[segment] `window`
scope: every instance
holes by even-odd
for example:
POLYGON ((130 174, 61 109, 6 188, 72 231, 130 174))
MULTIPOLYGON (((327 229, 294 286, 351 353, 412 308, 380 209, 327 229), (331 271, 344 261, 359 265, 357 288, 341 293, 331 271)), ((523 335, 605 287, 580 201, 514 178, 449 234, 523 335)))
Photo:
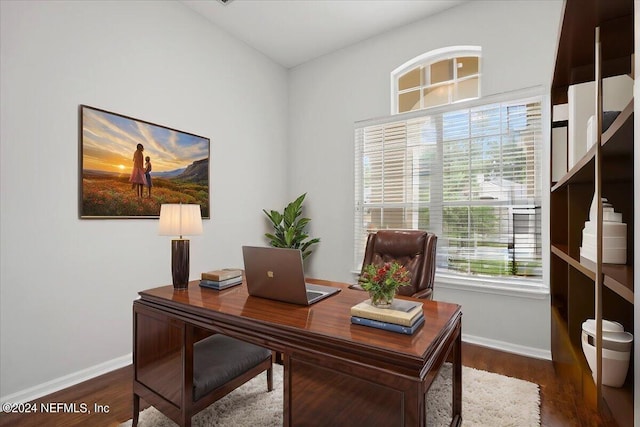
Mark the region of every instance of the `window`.
MULTIPOLYGON (((474 106, 465 108, 454 105, 357 124, 355 134, 355 263, 361 264, 368 232, 387 228, 428 230, 438 235, 437 264, 438 273, 479 277, 516 277, 539 282, 542 274, 541 239, 541 160, 543 140, 542 121, 542 97, 484 104, 474 100, 474 106)), ((443 65, 441 72, 446 73, 448 68, 443 65)))
POLYGON ((392 114, 424 109, 449 104, 480 97, 480 48, 473 46, 458 46, 449 48, 436 50, 419 57, 401 66, 392 73, 393 99, 392 114))

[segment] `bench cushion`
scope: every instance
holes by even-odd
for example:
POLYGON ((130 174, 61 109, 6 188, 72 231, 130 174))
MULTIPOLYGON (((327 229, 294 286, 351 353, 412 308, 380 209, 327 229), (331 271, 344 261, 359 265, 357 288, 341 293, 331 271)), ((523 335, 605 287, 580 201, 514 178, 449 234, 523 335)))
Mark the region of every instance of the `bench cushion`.
POLYGON ((194 346, 194 357, 193 400, 197 401, 206 394, 245 372, 271 356, 271 351, 262 347, 219 334, 217 334, 197 342, 194 346))

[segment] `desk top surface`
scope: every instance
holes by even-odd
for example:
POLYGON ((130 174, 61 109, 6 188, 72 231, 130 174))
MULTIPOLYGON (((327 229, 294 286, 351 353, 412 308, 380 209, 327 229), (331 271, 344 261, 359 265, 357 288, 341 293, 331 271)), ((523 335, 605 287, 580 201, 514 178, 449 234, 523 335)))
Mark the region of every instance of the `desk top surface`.
POLYGON ((302 306, 249 296, 245 283, 222 291, 218 291, 200 287, 198 281, 191 281, 187 290, 174 290, 172 285, 141 291, 141 301, 161 306, 178 314, 198 320, 230 332, 236 331, 240 334, 253 333, 257 336, 266 336, 275 343, 285 339, 288 344, 322 348, 332 347, 337 352, 377 353, 382 356, 404 359, 422 364, 430 358, 443 341, 449 338, 461 322, 461 306, 454 304, 422 299, 425 322, 413 335, 406 335, 350 323, 350 308, 368 298, 365 292, 348 288, 348 284, 307 278, 307 282, 339 287, 342 291, 310 306, 302 306))

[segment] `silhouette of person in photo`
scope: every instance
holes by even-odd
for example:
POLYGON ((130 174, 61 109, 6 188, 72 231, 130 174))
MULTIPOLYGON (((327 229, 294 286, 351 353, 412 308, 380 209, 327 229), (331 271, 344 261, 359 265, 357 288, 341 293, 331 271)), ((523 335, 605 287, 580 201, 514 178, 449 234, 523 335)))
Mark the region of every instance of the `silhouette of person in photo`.
POLYGON ((148 190, 148 196, 150 199, 151 195, 151 192, 152 182, 150 173, 152 169, 151 161, 149 156, 148 155, 145 159, 145 170, 144 168, 145 174, 146 183, 148 190))
POLYGON ((143 154, 144 148, 142 144, 137 144, 137 148, 133 156, 133 169, 131 174, 130 181, 135 189, 138 197, 141 198, 143 197, 143 187, 147 184, 145 174, 145 170, 143 167, 143 154))

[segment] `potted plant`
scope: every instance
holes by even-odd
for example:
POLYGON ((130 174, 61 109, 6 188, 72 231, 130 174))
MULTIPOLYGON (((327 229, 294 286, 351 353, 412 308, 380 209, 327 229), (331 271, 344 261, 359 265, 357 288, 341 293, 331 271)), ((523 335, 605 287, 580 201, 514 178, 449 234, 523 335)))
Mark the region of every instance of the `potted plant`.
POLYGON ((263 209, 263 211, 272 224, 275 233, 265 233, 265 237, 269 238, 271 247, 301 249, 303 261, 313 252, 309 247, 320 242, 320 238, 310 238, 305 229, 308 224, 311 220, 309 218, 301 217, 302 211, 302 204, 306 196, 306 192, 287 205, 282 213, 271 209, 270 213, 263 209))
POLYGON ((364 290, 369 292, 372 305, 379 308, 390 308, 398 288, 410 284, 410 272, 402 265, 394 261, 393 263, 386 263, 381 266, 377 266, 373 264, 366 265, 363 272, 359 279, 359 283, 364 290))

